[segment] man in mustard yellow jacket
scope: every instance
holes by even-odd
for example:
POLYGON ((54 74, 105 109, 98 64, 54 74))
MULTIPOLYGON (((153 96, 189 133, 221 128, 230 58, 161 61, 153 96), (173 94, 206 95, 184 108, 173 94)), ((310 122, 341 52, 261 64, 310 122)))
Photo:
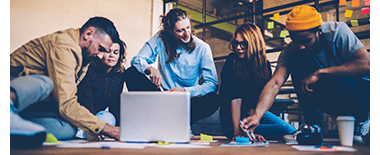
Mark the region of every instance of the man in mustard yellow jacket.
MULTIPOLYGON (((69 139, 74 137, 77 131, 77 127, 82 129, 86 132, 92 133, 97 135, 102 134, 119 140, 119 127, 114 127, 104 122, 92 114, 84 107, 79 104, 77 100, 77 86, 86 74, 87 65, 92 57, 103 57, 103 52, 109 52, 112 44, 120 39, 117 31, 113 23, 108 19, 101 17, 92 17, 79 29, 72 28, 46 35, 42 37, 34 39, 23 45, 10 55, 11 89, 11 100, 12 98, 12 92, 16 96, 13 101, 16 113, 28 120, 41 125, 46 128, 46 133, 51 133, 58 139, 69 139), (43 101, 36 103, 28 103, 31 101, 24 96, 26 92, 22 92, 23 84, 13 84, 11 80, 15 77, 34 75, 35 74, 44 75, 50 78, 54 86, 50 95, 43 101)), ((11 119, 11 130, 12 128, 12 117, 11 119)), ((11 101, 11 110, 12 108, 12 99, 11 101)))

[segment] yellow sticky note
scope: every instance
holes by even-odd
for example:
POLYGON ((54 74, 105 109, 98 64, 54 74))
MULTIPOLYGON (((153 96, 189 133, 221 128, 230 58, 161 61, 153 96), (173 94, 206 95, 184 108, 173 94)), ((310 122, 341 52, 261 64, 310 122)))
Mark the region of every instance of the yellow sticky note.
POLYGON ((352 26, 354 27, 355 26, 359 26, 358 21, 356 20, 350 20, 352 26))
POLYGON ((288 31, 282 30, 280 34, 280 37, 285 38, 286 38, 287 32, 288 31))
POLYGON ((157 145, 170 145, 172 143, 166 142, 158 141, 157 145))
POLYGON ((52 134, 47 134, 46 136, 46 140, 44 141, 51 143, 61 143, 61 142, 57 140, 55 136, 52 134))
POLYGON ((273 29, 274 27, 274 22, 268 22, 268 24, 267 28, 269 29, 273 29))
POLYGON ((345 13, 345 15, 343 16, 348 17, 352 17, 353 10, 346 10, 345 13))
POLYGON ((346 5, 346 0, 339 0, 339 6, 346 5))
POLYGON ((212 136, 211 136, 204 134, 201 133, 200 135, 201 139, 200 137, 201 141, 213 141, 213 140, 212 136))
POLYGON ((279 13, 275 13, 273 16, 274 20, 276 20, 280 18, 280 17, 279 13))
POLYGON ((359 7, 359 0, 352 0, 352 7, 359 7))

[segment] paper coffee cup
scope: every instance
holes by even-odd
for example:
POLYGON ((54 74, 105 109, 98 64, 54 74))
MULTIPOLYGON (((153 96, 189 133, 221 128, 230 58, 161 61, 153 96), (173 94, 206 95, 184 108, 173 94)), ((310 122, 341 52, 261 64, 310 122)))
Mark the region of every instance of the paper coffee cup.
POLYGON ((352 146, 353 144, 354 126, 355 120, 354 116, 338 116, 337 118, 338 130, 339 134, 340 144, 346 146, 352 146))

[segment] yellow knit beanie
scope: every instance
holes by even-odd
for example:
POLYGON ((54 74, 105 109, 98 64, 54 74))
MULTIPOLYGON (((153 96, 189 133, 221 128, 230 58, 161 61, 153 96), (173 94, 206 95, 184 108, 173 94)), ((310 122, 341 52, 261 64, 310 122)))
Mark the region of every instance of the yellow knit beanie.
POLYGON ((321 25, 323 21, 322 20, 321 14, 318 12, 317 12, 315 8, 309 6, 301 5, 302 6, 297 6, 293 8, 293 9, 287 16, 286 25, 286 29, 289 31, 298 31, 311 29, 321 25))

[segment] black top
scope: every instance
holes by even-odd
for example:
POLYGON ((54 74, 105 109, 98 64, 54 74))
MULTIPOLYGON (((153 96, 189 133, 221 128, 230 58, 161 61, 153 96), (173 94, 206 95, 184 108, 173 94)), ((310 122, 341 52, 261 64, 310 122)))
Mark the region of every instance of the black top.
MULTIPOLYGON (((219 95, 220 95, 222 104, 226 104, 228 108, 229 107, 230 107, 231 100, 238 98, 242 98, 242 108, 249 110, 250 109, 255 109, 257 104, 257 101, 262 90, 265 85, 266 84, 260 84, 262 85, 257 84, 257 78, 256 80, 254 76, 249 76, 250 79, 245 82, 243 80, 237 79, 237 74, 235 70, 234 71, 233 60, 236 59, 240 59, 235 53, 231 53, 227 58, 223 66, 223 68, 221 72, 221 81, 219 95)), ((272 71, 270 66, 270 62, 268 60, 267 66, 270 74, 270 78, 272 75, 272 71)))

